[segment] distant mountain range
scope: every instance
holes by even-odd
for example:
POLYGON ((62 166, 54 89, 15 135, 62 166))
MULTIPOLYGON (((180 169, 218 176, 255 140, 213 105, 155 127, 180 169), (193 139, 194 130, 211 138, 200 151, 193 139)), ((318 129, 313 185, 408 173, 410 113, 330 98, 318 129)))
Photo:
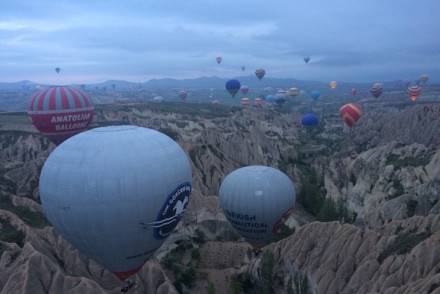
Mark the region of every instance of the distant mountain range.
MULTIPOLYGON (((138 83, 120 80, 109 80, 101 83, 85 84, 81 85, 87 90, 101 89, 105 88, 110 89, 124 89, 173 88, 216 88, 214 89, 224 88, 228 78, 222 78, 214 76, 212 77, 203 77, 192 79, 173 79, 169 78, 159 79, 153 79, 143 83, 138 83)), ((295 87, 306 90, 325 88, 329 89, 329 84, 317 81, 311 81, 299 80, 291 78, 280 79, 272 78, 264 78, 260 81, 253 75, 236 77, 241 83, 241 85, 246 85, 253 88, 261 88, 270 87, 287 89, 291 87, 295 87)), ((35 83, 31 81, 24 80, 22 81, 8 83, 0 82, 0 90, 20 90, 18 89, 29 90, 37 89, 40 87, 47 87, 53 85, 35 83)), ((369 89, 373 83, 354 83, 338 82, 338 88, 346 89, 355 87, 359 89, 369 89)), ((403 81, 392 81, 388 82, 384 82, 384 88, 393 88, 403 85, 403 81)), ((78 86, 77 83, 72 85, 78 86)))

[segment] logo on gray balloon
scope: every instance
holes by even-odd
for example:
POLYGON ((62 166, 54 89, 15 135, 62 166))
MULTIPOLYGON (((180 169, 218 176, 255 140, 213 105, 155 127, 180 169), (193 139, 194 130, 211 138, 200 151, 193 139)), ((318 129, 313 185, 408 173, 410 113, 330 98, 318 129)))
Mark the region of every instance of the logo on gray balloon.
POLYGON ((159 240, 163 239, 170 235, 180 220, 189 201, 191 192, 191 184, 187 182, 180 185, 168 196, 166 201, 163 205, 159 213, 154 222, 148 223, 148 227, 153 228, 154 237, 159 240))

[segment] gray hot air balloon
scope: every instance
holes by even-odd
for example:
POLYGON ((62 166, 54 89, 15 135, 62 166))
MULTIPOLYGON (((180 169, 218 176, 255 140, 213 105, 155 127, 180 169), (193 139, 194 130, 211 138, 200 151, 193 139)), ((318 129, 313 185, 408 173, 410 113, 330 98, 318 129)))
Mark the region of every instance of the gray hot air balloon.
POLYGON ((274 236, 278 231, 281 223, 286 220, 293 210, 296 199, 296 193, 292 182, 289 177, 277 169, 266 166, 247 166, 236 170, 231 173, 223 180, 219 191, 220 205, 226 217, 233 227, 250 243, 257 248, 261 248, 266 243, 272 240, 274 236))
POLYGON ((124 280, 139 270, 145 262, 162 244, 178 223, 189 201, 191 192, 192 174, 190 164, 186 155, 179 145, 167 136, 154 130, 135 126, 110 126, 90 130, 74 136, 60 144, 50 155, 43 166, 40 177, 40 195, 44 210, 49 220, 65 239, 82 252, 115 274, 119 279, 124 280))

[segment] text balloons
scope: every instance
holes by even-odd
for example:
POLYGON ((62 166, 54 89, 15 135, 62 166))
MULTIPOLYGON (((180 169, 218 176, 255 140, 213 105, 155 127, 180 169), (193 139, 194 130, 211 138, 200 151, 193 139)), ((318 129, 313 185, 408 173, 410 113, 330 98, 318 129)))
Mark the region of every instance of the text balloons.
POLYGON ((271 167, 255 165, 240 168, 228 174, 221 184, 219 192, 220 204, 223 211, 226 217, 231 224, 240 234, 244 238, 255 247, 260 248, 266 243, 271 241, 278 230, 282 220, 287 218, 292 212, 295 204, 296 198, 295 190, 292 182, 289 177, 277 169, 271 167))
POLYGON ((185 153, 177 143, 167 136, 154 130, 141 127, 125 125, 96 128, 79 134, 65 141, 50 154, 41 171, 39 187, 42 205, 49 220, 65 239, 80 251, 110 271, 122 280, 136 273, 172 232, 182 216, 191 195, 192 172, 189 161, 185 153))
POLYGON ((340 108, 340 115, 342 119, 349 128, 352 128, 355 123, 359 120, 362 115, 362 107, 359 105, 355 103, 349 103, 347 104, 346 104, 340 108))
POLYGON ((58 145, 70 137, 87 129, 93 119, 94 113, 94 106, 91 99, 80 89, 67 86, 58 86, 39 90, 32 98, 29 105, 28 115, 32 120, 33 124, 37 130, 55 144, 58 145))

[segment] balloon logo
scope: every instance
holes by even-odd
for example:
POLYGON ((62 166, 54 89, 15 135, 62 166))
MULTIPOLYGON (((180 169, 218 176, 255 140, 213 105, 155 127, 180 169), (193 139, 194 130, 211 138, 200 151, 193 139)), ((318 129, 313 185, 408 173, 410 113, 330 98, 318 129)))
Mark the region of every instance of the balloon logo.
POLYGON ((256 77, 260 80, 264 77, 265 73, 265 70, 263 69, 257 69, 255 72, 256 77))
POLYGON ((87 129, 92 121, 94 114, 94 107, 91 99, 80 89, 67 86, 58 86, 39 90, 32 98, 29 105, 28 115, 31 119, 33 124, 37 130, 55 144, 58 145, 67 139, 87 129))
POLYGON ((315 90, 311 92, 311 96, 314 101, 315 101, 319 98, 320 94, 320 92, 316 90, 315 90))
POLYGON ((241 103, 243 106, 247 106, 250 105, 250 99, 245 97, 241 99, 241 103))
POLYGON ((241 87, 241 86, 240 82, 236 79, 231 79, 226 82, 226 88, 227 90, 234 99, 235 97, 235 96, 241 87))
POLYGON ((57 72, 58 75, 60 72, 60 68, 58 67, 56 69, 55 67, 55 71, 57 72))
POLYGON ((186 99, 188 94, 186 90, 180 90, 182 91, 178 91, 180 92, 178 93, 181 99, 185 102, 186 99))
POLYGON ((379 83, 375 83, 371 89, 370 90, 370 91, 374 98, 378 98, 382 93, 383 92, 383 88, 381 84, 379 83))
POLYGON ((248 93, 249 89, 249 87, 245 85, 244 85, 242 86, 241 86, 240 90, 244 96, 245 95, 248 93))
POLYGON ((310 57, 308 56, 303 58, 305 59, 304 60, 307 65, 310 59, 310 57))
POLYGON ((314 126, 318 124, 318 117, 314 114, 304 114, 302 118, 302 125, 307 126, 314 126))
POLYGON ((353 126, 359 119, 362 115, 362 109, 360 105, 354 103, 350 103, 345 105, 340 108, 340 115, 343 120, 348 127, 352 129, 353 126))
POLYGON ((334 89, 335 89, 335 88, 337 84, 337 82, 335 81, 331 81, 330 84, 331 88, 334 89))
POLYGON ((247 166, 236 170, 227 175, 220 187, 219 193, 220 205, 226 217, 231 224, 240 234, 244 238, 255 247, 260 248, 266 243, 272 241, 273 236, 279 229, 280 220, 285 219, 292 213, 296 198, 295 190, 292 182, 289 177, 277 169, 266 166, 247 166))
POLYGON ((419 86, 410 86, 407 91, 409 95, 413 102, 414 101, 415 101, 420 94, 422 90, 423 89, 419 86))
POLYGON ((216 57, 216 61, 219 65, 221 63, 222 59, 222 57, 216 57))
POLYGON ((65 239, 80 251, 110 271, 122 281, 139 270, 147 260, 172 232, 181 218, 190 199, 192 175, 190 163, 185 153, 177 143, 167 136, 154 130, 141 127, 125 125, 96 128, 77 135, 61 144, 50 154, 41 171, 39 186, 42 205, 49 220, 65 239))

